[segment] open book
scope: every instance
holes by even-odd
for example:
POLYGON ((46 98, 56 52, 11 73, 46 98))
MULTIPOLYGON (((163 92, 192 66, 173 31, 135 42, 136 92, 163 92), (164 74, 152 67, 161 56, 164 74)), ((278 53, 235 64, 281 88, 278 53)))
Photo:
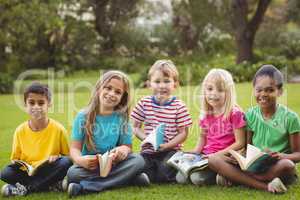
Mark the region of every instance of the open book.
POLYGON ((12 160, 12 163, 17 164, 21 167, 21 169, 26 171, 29 176, 31 176, 35 175, 38 170, 39 169, 43 166, 47 164, 48 163, 48 159, 46 159, 41 161, 34 167, 26 162, 21 160, 12 160))
POLYGON ((160 145, 164 143, 164 134, 166 125, 164 124, 160 124, 142 141, 141 146, 147 143, 151 144, 153 147, 156 152, 159 149, 160 145))
POLYGON ((107 151, 107 152, 101 155, 102 154, 97 154, 97 158, 99 163, 99 175, 102 177, 106 177, 110 172, 112 167, 112 163, 114 155, 112 154, 115 154, 111 151, 107 151))
POLYGON ((237 152, 233 150, 229 150, 230 154, 236 159, 241 169, 245 171, 254 172, 259 172, 264 171, 261 169, 264 169, 277 161, 277 159, 272 157, 267 153, 262 151, 258 148, 248 143, 246 153, 246 157, 243 156, 237 152))
POLYGON ((178 170, 187 178, 192 172, 199 171, 207 167, 208 165, 208 159, 204 159, 202 155, 200 154, 191 153, 183 152, 176 152, 167 162, 167 164, 177 169, 178 170))

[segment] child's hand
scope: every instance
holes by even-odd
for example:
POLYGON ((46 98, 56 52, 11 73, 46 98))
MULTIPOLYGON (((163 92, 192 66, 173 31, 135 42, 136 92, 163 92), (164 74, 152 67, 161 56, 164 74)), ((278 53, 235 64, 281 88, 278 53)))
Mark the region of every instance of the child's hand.
POLYGON ((58 155, 51 155, 51 157, 50 155, 48 159, 49 163, 52 163, 56 161, 60 156, 58 155))
POLYGON ((277 152, 270 152, 269 155, 273 158, 277 159, 278 160, 285 158, 285 154, 277 152))
POLYGON ((84 155, 86 156, 81 156, 81 157, 78 164, 84 168, 89 170, 93 170, 97 169, 98 165, 99 165, 98 160, 96 155, 84 155))
POLYGON ((117 147, 111 152, 115 154, 113 158, 113 162, 116 163, 117 163, 126 159, 129 153, 129 147, 125 146, 119 146, 117 147))

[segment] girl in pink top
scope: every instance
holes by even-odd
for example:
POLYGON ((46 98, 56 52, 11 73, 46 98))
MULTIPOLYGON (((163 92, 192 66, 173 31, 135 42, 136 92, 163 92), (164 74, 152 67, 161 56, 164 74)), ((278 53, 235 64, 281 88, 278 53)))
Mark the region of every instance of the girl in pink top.
MULTIPOLYGON (((199 124, 202 131, 196 146, 191 152, 202 154, 206 157, 208 157, 213 154, 227 154, 230 149, 237 150, 242 149, 245 145, 246 137, 244 129, 246 123, 243 112, 236 102, 236 95, 234 83, 231 75, 228 71, 221 69, 211 69, 202 82, 202 92, 201 96, 202 110, 199 124)), ((215 182, 216 174, 210 170, 206 169, 201 171, 192 173, 189 178, 193 184, 199 185, 213 183, 215 182)), ((185 183, 187 182, 179 172, 176 178, 178 183, 185 183)))

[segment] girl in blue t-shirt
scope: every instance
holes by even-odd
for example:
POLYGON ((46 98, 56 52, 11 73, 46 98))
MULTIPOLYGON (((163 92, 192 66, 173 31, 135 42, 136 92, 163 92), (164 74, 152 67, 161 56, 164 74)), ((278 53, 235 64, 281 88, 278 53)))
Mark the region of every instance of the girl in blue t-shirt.
POLYGON ((119 71, 109 71, 102 75, 96 84, 95 88, 89 103, 85 109, 78 113, 74 121, 71 139, 70 155, 75 164, 69 170, 67 174, 68 186, 68 194, 70 197, 89 192, 99 192, 108 188, 116 187, 136 182, 143 184, 150 183, 145 174, 139 174, 144 166, 144 160, 140 155, 131 153, 131 142, 132 131, 128 123, 129 103, 130 88, 128 79, 126 75, 119 71), (100 177, 99 172, 99 162, 96 155, 103 154, 108 151, 112 152, 113 165, 109 174, 105 177, 100 177))
POLYGON ((297 179, 295 163, 300 161, 300 121, 298 115, 284 106, 278 103, 278 98, 283 94, 283 75, 278 69, 271 65, 263 65, 256 73, 253 80, 254 94, 257 104, 246 112, 247 130, 247 142, 269 153, 272 162, 264 165, 254 172, 247 172, 243 171, 236 165, 231 165, 237 162, 231 157, 224 155, 213 156, 209 158, 209 166, 218 173, 216 180, 217 184, 229 186, 233 182, 242 184, 250 187, 267 191, 273 193, 283 193, 287 191, 286 184, 294 183, 297 179))

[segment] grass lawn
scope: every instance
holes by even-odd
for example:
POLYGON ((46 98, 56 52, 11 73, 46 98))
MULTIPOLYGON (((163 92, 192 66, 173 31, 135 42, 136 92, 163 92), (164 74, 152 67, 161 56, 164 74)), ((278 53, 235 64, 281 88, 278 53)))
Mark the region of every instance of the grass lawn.
MULTIPOLYGON (((175 200, 192 199, 228 199, 232 200, 237 199, 265 199, 269 198, 276 199, 300 199, 300 183, 290 186, 287 193, 283 195, 273 195, 266 192, 259 191, 240 186, 238 187, 224 188, 216 186, 197 187, 190 185, 161 185, 153 184, 149 187, 145 188, 133 187, 129 187, 106 191, 101 193, 78 197, 77 199, 131 199, 162 199, 171 199, 175 200)), ((20 107, 16 106, 16 99, 21 98, 23 96, 1 95, 0 100, 1 109, 0 122, 0 168, 2 169, 9 161, 13 132, 18 125, 27 119, 27 115, 22 111, 20 107)), ((86 90, 70 90, 72 84, 76 86, 76 79, 68 80, 68 85, 64 85, 64 81, 57 85, 57 88, 64 88, 62 92, 57 90, 54 94, 54 103, 49 115, 64 124, 67 129, 71 131, 72 122, 73 118, 80 108, 86 105, 89 99, 90 92, 86 90)), ((197 125, 198 117, 200 111, 199 106, 199 88, 194 86, 179 88, 176 93, 187 105, 192 116, 194 122, 188 138, 185 143, 185 149, 190 149, 194 147, 199 134, 199 129, 197 125)), ((300 114, 300 84, 290 84, 285 87, 285 93, 280 99, 281 102, 287 105, 293 110, 300 114)), ((251 83, 237 84, 238 102, 245 110, 256 102, 251 97, 251 83)), ((67 194, 63 193, 55 193, 43 193, 29 195, 21 199, 67 199, 67 194)), ((133 100, 132 105, 143 96, 150 93, 147 89, 137 89, 133 91, 133 100)), ((139 142, 134 138, 134 151, 137 152, 139 148, 139 142)), ((92 83, 96 80, 90 79, 92 83)), ((4 183, 0 182, 1 187, 4 183)))

